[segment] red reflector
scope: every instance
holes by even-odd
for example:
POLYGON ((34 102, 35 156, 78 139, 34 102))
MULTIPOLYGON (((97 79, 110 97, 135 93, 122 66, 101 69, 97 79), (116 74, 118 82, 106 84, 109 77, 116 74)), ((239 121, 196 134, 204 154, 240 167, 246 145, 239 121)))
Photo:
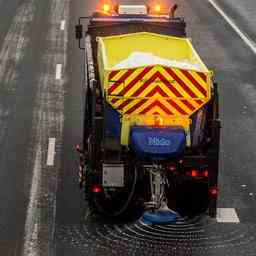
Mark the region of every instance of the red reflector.
POLYGON ((94 185, 92 188, 92 192, 94 193, 98 193, 102 192, 102 188, 100 186, 94 185))
POLYGON ((174 166, 169 166, 169 170, 171 171, 175 171, 176 169, 176 167, 174 166))
POLYGON ((197 170, 191 170, 191 176, 194 177, 198 177, 199 174, 197 170))
POLYGON ((211 195, 216 196, 217 196, 219 191, 217 187, 213 187, 209 188, 209 191, 211 195))
POLYGON ((77 152, 81 154, 83 153, 83 152, 79 144, 77 146, 76 144, 76 148, 75 146, 77 152))
POLYGON ((209 175, 208 169, 207 171, 206 169, 203 173, 204 178, 205 177, 208 177, 209 175))

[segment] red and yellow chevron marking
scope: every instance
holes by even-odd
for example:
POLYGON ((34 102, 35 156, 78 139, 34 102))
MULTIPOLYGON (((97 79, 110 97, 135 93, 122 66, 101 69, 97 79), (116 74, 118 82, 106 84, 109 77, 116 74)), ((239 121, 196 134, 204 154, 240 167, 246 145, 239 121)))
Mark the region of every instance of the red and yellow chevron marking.
POLYGON ((113 71, 109 73, 107 92, 107 97, 110 104, 120 113, 124 115, 141 114, 157 114, 166 116, 175 115, 189 116, 202 107, 210 98, 210 88, 207 75, 205 73, 189 70, 184 70, 176 68, 157 66, 150 67, 113 71))

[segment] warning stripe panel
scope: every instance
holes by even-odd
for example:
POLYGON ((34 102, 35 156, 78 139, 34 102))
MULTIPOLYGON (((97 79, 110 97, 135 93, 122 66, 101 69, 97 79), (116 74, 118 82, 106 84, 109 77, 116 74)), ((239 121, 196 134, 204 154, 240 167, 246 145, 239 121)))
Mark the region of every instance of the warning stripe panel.
POLYGON ((142 111, 139 113, 143 115, 143 114, 147 114, 147 112, 148 112, 152 109, 157 106, 160 108, 169 115, 173 115, 173 111, 172 113, 171 110, 167 107, 158 101, 156 99, 156 101, 152 103, 152 104, 147 107, 142 111))
POLYGON ((190 115, 205 104, 209 100, 207 79, 207 75, 202 72, 191 71, 174 68, 158 66, 153 66, 136 69, 132 69, 115 71, 110 72, 109 77, 109 86, 107 89, 108 97, 110 104, 122 114, 131 115, 129 114, 163 113, 167 115, 190 115))
POLYGON ((110 72, 109 77, 109 81, 112 81, 119 72, 120 74, 120 70, 116 70, 118 71, 114 71, 110 72))
MULTIPOLYGON (((162 86, 164 85, 177 97, 187 97, 187 95, 183 95, 170 81, 171 80, 177 81, 182 87, 191 97, 200 99, 201 95, 196 95, 186 84, 183 80, 188 81, 188 77, 190 78, 189 83, 194 83, 193 86, 198 89, 206 96, 207 91, 200 85, 192 75, 192 73, 182 73, 181 77, 170 68, 164 68, 170 76, 170 80, 166 79, 166 73, 164 77, 159 71, 155 71, 153 75, 142 85, 140 83, 144 77, 152 68, 152 67, 145 68, 138 74, 134 77, 128 85, 125 85, 124 78, 127 81, 131 75, 126 73, 122 75, 123 76, 112 85, 110 87, 108 92, 110 94, 117 89, 118 85, 123 89, 117 94, 113 93, 118 96, 122 96, 126 97, 127 92, 132 88, 137 87, 137 90, 130 96, 135 97, 139 96, 143 91, 147 90, 149 85, 154 82, 158 79, 163 83, 162 86)), ((171 96, 173 95, 168 95, 171 96)))
POLYGON ((195 102, 199 105, 203 105, 204 103, 204 101, 200 100, 195 100, 195 102))
POLYGON ((156 71, 156 73, 140 87, 138 89, 132 96, 133 97, 137 97, 152 83, 158 78, 163 84, 163 85, 167 86, 167 87, 170 91, 173 94, 177 97, 182 97, 181 93, 175 88, 174 88, 168 80, 158 71, 156 71))
MULTIPOLYGON (((204 95, 197 87, 190 78, 186 76, 183 72, 183 70, 176 69, 175 72, 183 82, 185 84, 191 89, 196 96, 195 98, 203 98, 208 97, 204 95)), ((207 83, 206 85, 203 81, 201 85, 205 91, 206 89, 207 91, 207 83)), ((191 72, 190 74, 194 76, 195 72, 191 72)), ((201 78, 200 79, 201 81, 201 78)))
POLYGON ((146 99, 142 99, 144 100, 141 100, 136 104, 135 105, 125 112, 126 115, 131 114, 137 109, 145 103, 148 101, 146 99))
POLYGON ((187 112, 183 110, 174 100, 170 99, 166 101, 181 114, 183 115, 187 115, 189 113, 185 113, 187 112))
POLYGON ((155 86, 155 88, 149 92, 146 96, 147 97, 152 97, 157 94, 161 95, 163 97, 168 97, 168 94, 164 92, 162 88, 159 86, 155 86))
POLYGON ((167 113, 161 108, 159 106, 155 106, 145 114, 150 115, 158 115, 156 114, 163 116, 170 117, 171 115, 167 113))
POLYGON ((200 85, 196 79, 194 79, 194 78, 190 72, 186 70, 181 70, 181 71, 193 84, 206 98, 207 94, 207 90, 200 85))
POLYGON ((118 110, 122 110, 124 108, 129 104, 135 100, 129 99, 128 99, 124 101, 117 107, 118 110))
MULTIPOLYGON (((177 100, 178 99, 164 99, 166 100, 161 100, 168 108, 168 105, 169 104, 174 111, 178 113, 175 114, 188 115, 190 111, 195 109, 195 107, 189 103, 184 105, 183 101, 185 102, 186 103, 186 101, 177 100), (189 107, 186 106, 188 105, 189 107)), ((145 96, 150 97, 152 97, 154 100, 154 96, 160 95, 164 97, 167 95, 162 91, 163 90, 159 87, 155 87, 155 89, 151 91, 148 95, 145 96)), ((123 101, 123 103, 118 106, 117 109, 119 110, 126 107, 126 106, 132 102, 136 103, 135 102, 138 100, 130 100, 132 99, 123 101)), ((155 100, 159 100, 159 98, 155 98, 155 100)))
POLYGON ((189 96, 193 98, 197 98, 197 96, 184 82, 171 68, 165 68, 165 69, 174 80, 186 91, 186 94, 187 92, 189 96))
MULTIPOLYGON (((182 86, 175 80, 173 76, 171 76, 170 72, 166 72, 168 71, 164 68, 169 68, 167 67, 161 67, 161 69, 159 70, 164 77, 168 80, 172 87, 176 89, 182 96, 182 97, 187 98, 191 98, 191 96, 188 91, 188 90, 193 92, 193 88, 190 88, 186 86, 182 86)), ((178 75, 177 73, 177 69, 172 69, 172 72, 176 72, 176 76, 178 75)), ((165 88, 167 88, 166 86, 165 88)))
POLYGON ((207 82, 207 77, 204 73, 200 72, 196 72, 201 78, 206 84, 207 82))
POLYGON ((124 83, 127 78, 136 70, 134 69, 128 69, 121 77, 120 79, 115 82, 114 83, 114 84, 110 86, 108 90, 108 94, 110 94, 119 86, 123 83, 124 83))
MULTIPOLYGON (((138 87, 142 82, 145 79, 147 79, 151 72, 149 70, 149 74, 145 74, 144 77, 141 75, 142 71, 142 69, 135 69, 135 70, 131 75, 127 77, 125 81, 118 86, 114 88, 114 89, 111 93, 111 95, 115 96, 126 97, 133 92, 134 87, 138 87), (142 80, 139 80, 135 83, 133 82, 139 75, 141 79, 142 80), (130 86, 127 88, 126 88, 130 83, 134 83, 134 86, 130 86), (124 93, 123 89, 127 90, 128 91, 124 93)), ((108 89, 117 81, 118 81, 125 72, 127 70, 123 70, 117 75, 116 75, 112 81, 109 81, 108 85, 108 89)))
POLYGON ((118 93, 118 96, 125 96, 125 94, 127 94, 131 88, 143 79, 146 74, 153 68, 151 67, 147 67, 143 69, 142 72, 141 72, 128 84, 124 87, 122 91, 118 93))
POLYGON ((196 108, 187 100, 185 99, 180 101, 185 105, 192 111, 194 111, 196 108))
POLYGON ((118 98, 113 98, 109 101, 113 104, 114 104, 120 99, 118 98))
POLYGON ((112 87, 110 86, 112 85, 116 82, 121 79, 121 77, 128 71, 126 70, 119 70, 119 72, 114 73, 110 72, 112 73, 112 76, 111 81, 109 76, 108 83, 109 83, 108 87, 112 87))
POLYGON ((152 84, 157 77, 157 73, 153 73, 155 74, 152 76, 145 82, 139 87, 138 88, 131 96, 133 97, 137 97, 143 92, 147 89, 148 86, 152 84))
MULTIPOLYGON (((134 114, 138 114, 139 110, 143 104, 145 109, 139 112, 141 112, 145 113, 150 111, 153 107, 157 106, 161 108, 166 114, 170 115, 170 111, 173 114, 188 115, 196 109, 190 102, 186 100, 168 99, 159 99, 155 98, 150 100, 146 99, 142 99, 140 100, 136 99, 116 100, 120 103, 115 104, 114 107, 116 109, 122 113, 129 114, 134 114), (155 103, 161 101, 162 103, 161 104, 155 103), (166 108, 170 110, 166 112, 166 108), (162 107, 162 106, 167 106, 163 108, 162 107)), ((200 101, 196 103, 201 106, 204 102, 200 101)))

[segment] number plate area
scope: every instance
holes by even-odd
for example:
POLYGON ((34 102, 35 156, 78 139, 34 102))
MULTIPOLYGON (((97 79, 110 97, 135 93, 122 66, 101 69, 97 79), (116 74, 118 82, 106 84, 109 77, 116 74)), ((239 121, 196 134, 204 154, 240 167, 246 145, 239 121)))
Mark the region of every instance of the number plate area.
POLYGON ((123 187, 124 185, 124 165, 122 164, 103 164, 103 169, 102 186, 105 187, 123 187))

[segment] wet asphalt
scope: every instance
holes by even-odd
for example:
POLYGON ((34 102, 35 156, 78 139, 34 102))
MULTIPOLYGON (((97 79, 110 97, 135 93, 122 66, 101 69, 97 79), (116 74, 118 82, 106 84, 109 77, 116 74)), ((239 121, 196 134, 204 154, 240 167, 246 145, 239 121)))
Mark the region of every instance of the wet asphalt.
MULTIPOLYGON (((138 222, 124 224, 107 220, 85 221, 86 205, 77 185, 76 169, 77 156, 73 146, 82 140, 83 65, 83 56, 74 37, 74 27, 79 16, 89 15, 96 6, 95 1, 67 0, 12 0, 6 1, 0 0, 0 204, 0 256, 16 255, 32 256, 43 255, 74 256, 87 255, 163 255, 256 256, 256 132, 256 56, 206 0, 176 0, 180 7, 178 13, 186 19, 188 27, 188 34, 201 57, 208 67, 214 71, 216 80, 220 86, 220 99, 222 126, 220 177, 220 195, 218 207, 235 209, 240 220, 238 224, 219 223, 203 217, 196 218, 189 223, 180 223, 176 226, 156 227, 147 227, 138 222), (47 166, 47 154, 49 138, 56 138, 56 152, 53 166, 47 166), (62 64, 61 79, 56 79, 56 64, 62 64), (64 30, 60 29, 62 20, 66 20, 64 30)), ((255 23, 256 1, 217 0, 217 2, 232 19, 252 40, 256 39, 255 23)), ((138 3, 138 1, 125 1, 131 3, 138 3)))

